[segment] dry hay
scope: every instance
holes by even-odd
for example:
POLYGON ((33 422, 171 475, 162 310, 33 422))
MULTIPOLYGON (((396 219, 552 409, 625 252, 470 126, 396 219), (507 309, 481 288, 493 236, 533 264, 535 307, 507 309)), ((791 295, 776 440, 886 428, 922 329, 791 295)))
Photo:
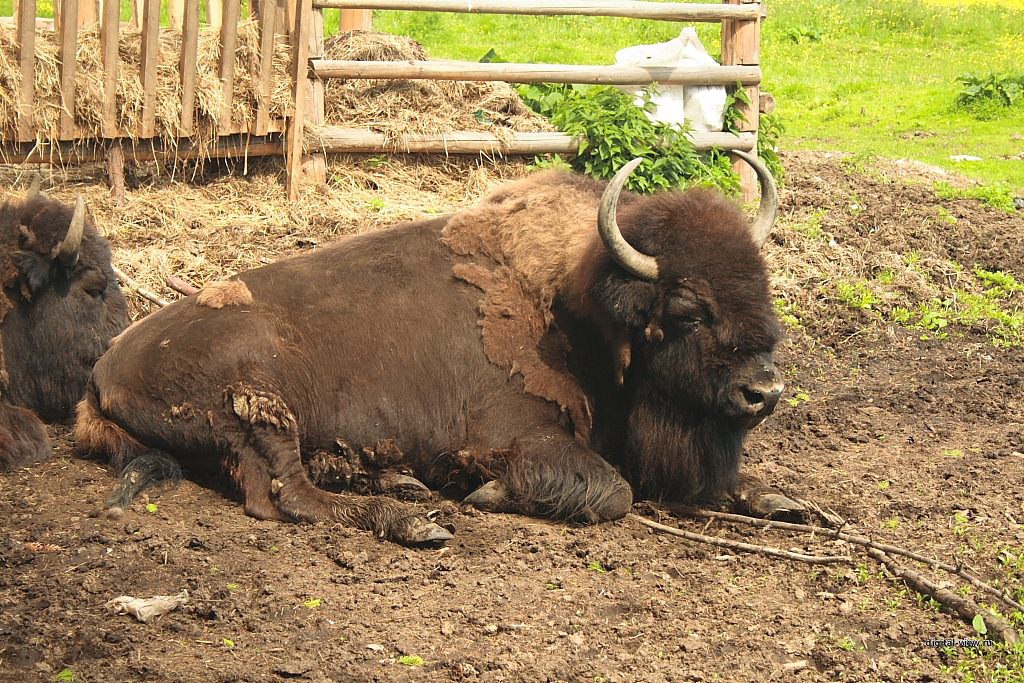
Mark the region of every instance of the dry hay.
MULTIPOLYGON (((222 84, 218 75, 220 48, 218 31, 203 27, 199 33, 194 114, 194 140, 202 147, 214 139, 225 107, 222 84)), ((94 27, 80 29, 77 46, 75 119, 83 137, 101 137, 104 78, 99 30, 94 27)), ((53 30, 38 28, 36 32, 35 100, 32 115, 38 142, 58 141, 61 110, 58 36, 53 30)), ((156 110, 156 136, 172 146, 180 135, 181 93, 179 63, 182 36, 179 30, 161 28, 157 71, 156 110)), ((116 124, 131 138, 136 139, 141 131, 144 92, 140 80, 141 39, 137 28, 122 29, 119 38, 119 63, 117 85, 116 124)), ((231 124, 244 128, 254 122, 259 94, 255 78, 260 39, 257 22, 244 21, 239 23, 231 113, 231 124)), ((0 27, 0 143, 13 142, 18 110, 16 98, 21 84, 15 29, 0 27)), ((278 40, 275 44, 273 60, 273 85, 268 108, 273 118, 285 117, 291 112, 290 48, 285 42, 278 40)))
MULTIPOLYGON (((331 79, 325 82, 326 121, 333 124, 367 129, 385 134, 400 149, 403 136, 412 133, 445 133, 453 131, 487 131, 507 141, 512 131, 554 131, 547 121, 526 107, 510 84, 499 82, 465 82, 459 81, 331 79)), ((383 61, 426 60, 427 56, 422 46, 412 39, 383 33, 357 32, 339 33, 325 42, 324 58, 338 60, 383 61)))
MULTIPOLYGON (((201 177, 190 183, 168 175, 153 163, 144 168, 161 173, 136 181, 120 206, 115 205, 107 188, 103 169, 96 164, 73 167, 44 178, 43 188, 49 195, 70 203, 78 192, 84 195, 100 231, 112 242, 115 264, 143 286, 170 300, 177 296, 165 285, 166 276, 177 275, 197 286, 332 242, 341 236, 379 228, 403 221, 445 214, 474 203, 497 183, 526 175, 528 166, 517 161, 493 164, 485 160, 409 156, 390 159, 337 156, 328 165, 329 186, 305 190, 301 201, 288 203, 283 192, 283 172, 278 161, 269 159, 251 162, 249 176, 216 173, 203 185, 201 177)), ((28 170, 0 166, 0 186, 19 197, 30 181, 28 170)), ((147 312, 150 305, 135 296, 129 296, 134 319, 147 312)))

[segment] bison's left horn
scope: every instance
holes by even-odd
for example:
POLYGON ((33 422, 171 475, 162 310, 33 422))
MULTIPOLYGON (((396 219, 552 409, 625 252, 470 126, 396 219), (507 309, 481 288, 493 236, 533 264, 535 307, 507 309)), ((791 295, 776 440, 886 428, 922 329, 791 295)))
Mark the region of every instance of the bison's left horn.
POLYGON ((41 193, 41 175, 37 172, 34 173, 28 190, 26 194, 26 202, 32 201, 39 197, 41 193))
POLYGON ((622 167, 610 181, 601 198, 598 220, 598 229, 603 242, 615 262, 628 272, 641 279, 652 282, 657 280, 659 273, 658 265, 654 257, 642 253, 629 244, 623 236, 616 220, 616 213, 619 196, 628 177, 644 159, 637 157, 622 167))
POLYGON ((757 155, 738 150, 733 150, 734 154, 742 159, 754 169, 757 175, 760 187, 760 202, 757 214, 752 225, 752 233, 757 244, 760 248, 766 242, 777 215, 779 202, 777 185, 771 173, 757 155))
POLYGON ((73 215, 68 230, 57 255, 62 265, 69 268, 75 266, 78 262, 81 244, 84 232, 86 208, 84 199, 80 194, 77 199, 73 215))

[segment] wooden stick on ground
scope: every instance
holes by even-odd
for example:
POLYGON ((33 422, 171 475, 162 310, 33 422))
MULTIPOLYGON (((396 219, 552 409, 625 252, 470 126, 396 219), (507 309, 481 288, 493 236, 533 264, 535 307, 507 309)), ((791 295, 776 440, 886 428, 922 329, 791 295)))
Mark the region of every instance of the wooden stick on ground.
POLYGON ((632 513, 626 516, 631 518, 643 525, 660 532, 666 533, 698 542, 710 544, 740 552, 749 552, 761 554, 772 557, 819 565, 824 564, 852 564, 852 559, 844 556, 818 556, 786 551, 777 548, 752 544, 699 534, 661 524, 632 513))
POLYGON ((166 277, 166 284, 173 290, 185 296, 190 296, 197 293, 199 289, 183 279, 173 275, 166 277))
POLYGON ((1019 603, 1006 593, 988 584, 962 566, 957 566, 895 546, 874 541, 869 538, 837 529, 780 521, 755 518, 736 514, 697 509, 686 509, 681 508, 672 510, 678 514, 704 519, 715 519, 746 524, 763 528, 773 528, 819 534, 893 555, 903 556, 934 568, 942 569, 963 579, 976 588, 998 599, 1007 607, 1024 613, 1024 606, 1019 603))
POLYGON ((163 307, 169 305, 169 302, 150 290, 139 286, 136 282, 117 267, 113 266, 113 271, 120 281, 129 289, 134 291, 139 295, 157 305, 163 307))
POLYGON ((1014 645, 1018 639, 1017 631, 1002 619, 988 610, 982 609, 972 601, 961 597, 950 591, 935 584, 918 573, 899 565, 886 553, 875 548, 867 548, 868 554, 883 565, 895 579, 901 580, 909 587, 919 593, 930 596, 940 604, 944 610, 958 616, 970 625, 978 614, 983 618, 987 629, 987 634, 1009 645, 1014 645))

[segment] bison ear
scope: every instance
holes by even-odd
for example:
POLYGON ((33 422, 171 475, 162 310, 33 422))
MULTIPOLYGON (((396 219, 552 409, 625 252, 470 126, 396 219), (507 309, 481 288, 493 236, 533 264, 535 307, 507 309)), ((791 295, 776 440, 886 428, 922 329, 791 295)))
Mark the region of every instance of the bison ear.
POLYGON ((606 314, 618 325, 625 326, 635 331, 644 329, 652 318, 656 310, 659 298, 657 285, 627 276, 620 271, 598 281, 594 288, 594 295, 606 314))
POLYGON ((52 261, 45 257, 34 252, 26 251, 17 251, 12 254, 11 258, 21 275, 21 281, 30 294, 34 294, 49 285, 52 275, 52 261))

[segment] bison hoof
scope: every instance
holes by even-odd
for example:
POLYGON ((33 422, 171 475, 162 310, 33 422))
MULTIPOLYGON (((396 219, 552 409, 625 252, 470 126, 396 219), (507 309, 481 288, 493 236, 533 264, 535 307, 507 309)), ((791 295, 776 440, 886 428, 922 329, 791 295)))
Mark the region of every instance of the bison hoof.
POLYGON ((376 477, 375 481, 377 492, 406 500, 421 500, 430 496, 431 492, 429 488, 417 479, 411 476, 393 472, 388 472, 376 477))
POLYGON ((463 503, 472 505, 478 509, 496 512, 508 511, 508 491, 504 484, 497 480, 493 480, 485 484, 463 499, 463 503))
POLYGON ((748 497, 741 497, 740 504, 748 514, 756 517, 778 519, 803 520, 807 513, 807 508, 801 503, 777 492, 761 492, 748 497))
POLYGON ((439 544, 454 538, 454 527, 445 528, 431 521, 425 516, 412 515, 401 519, 392 524, 388 530, 388 537, 392 540, 403 545, 412 546, 439 544))

